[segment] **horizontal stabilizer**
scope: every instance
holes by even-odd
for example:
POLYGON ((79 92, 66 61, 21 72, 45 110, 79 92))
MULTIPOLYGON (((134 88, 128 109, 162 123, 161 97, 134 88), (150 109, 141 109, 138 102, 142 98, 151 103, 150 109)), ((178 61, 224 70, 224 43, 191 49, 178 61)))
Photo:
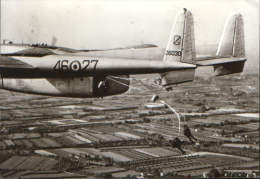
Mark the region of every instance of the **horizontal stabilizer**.
POLYGON ((243 72, 244 65, 245 61, 237 61, 233 62, 227 63, 220 65, 216 65, 214 66, 214 70, 215 76, 219 76, 231 74, 235 73, 239 73, 243 72))
POLYGON ((246 60, 245 55, 244 32, 243 18, 241 14, 234 14, 227 20, 218 48, 216 56, 211 58, 205 58, 205 60, 203 60, 199 61, 199 58, 197 59, 196 64, 198 66, 213 66, 215 75, 218 76, 226 75, 230 74, 243 72, 244 65, 246 60))
POLYGON ((235 58, 231 57, 229 58, 223 58, 213 59, 202 61, 196 61, 196 65, 201 66, 211 66, 223 64, 235 62, 243 62, 247 60, 244 58, 235 58))
POLYGON ((224 58, 214 59, 202 61, 197 61, 196 64, 198 66, 213 66, 214 68, 214 70, 215 76, 219 76, 242 72, 244 67, 244 64, 246 60, 245 58, 235 58, 229 57, 231 58, 224 58))

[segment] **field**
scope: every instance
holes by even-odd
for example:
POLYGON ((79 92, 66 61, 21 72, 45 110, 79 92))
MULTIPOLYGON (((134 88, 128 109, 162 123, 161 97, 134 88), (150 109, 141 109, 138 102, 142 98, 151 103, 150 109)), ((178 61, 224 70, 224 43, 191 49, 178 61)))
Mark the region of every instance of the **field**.
POLYGON ((150 83, 154 80, 145 76, 137 77, 143 82, 133 81, 129 91, 125 94, 97 99, 60 98, 32 95, 28 95, 0 90, 0 97, 1 101, 0 110, 0 177, 9 178, 38 178, 45 177, 53 178, 57 176, 80 178, 87 176, 102 177, 112 176, 117 177, 128 177, 132 175, 158 176, 162 175, 172 177, 199 177, 213 169, 218 169, 223 176, 228 172, 241 169, 259 173, 259 88, 257 75, 233 75, 212 79, 197 78, 194 82, 175 86, 172 91, 165 91, 153 86, 149 89, 141 83, 150 83), (171 106, 181 115, 180 132, 178 118, 167 108, 150 108, 146 107, 154 93, 171 106), (197 140, 195 145, 184 135, 183 130, 184 124, 188 125, 193 135, 197 140), (181 147, 185 154, 179 149, 173 146, 171 141, 177 137, 182 141, 181 147))

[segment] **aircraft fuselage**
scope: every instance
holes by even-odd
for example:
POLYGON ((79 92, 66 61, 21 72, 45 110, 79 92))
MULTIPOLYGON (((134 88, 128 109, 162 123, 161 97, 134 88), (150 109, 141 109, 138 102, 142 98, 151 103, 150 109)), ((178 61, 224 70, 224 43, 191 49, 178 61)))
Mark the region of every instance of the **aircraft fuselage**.
POLYGON ((7 57, 1 56, 1 62, 3 63, 8 60, 10 68, 7 67, 0 70, 1 78, 0 88, 13 91, 54 96, 79 97, 100 97, 124 93, 128 90, 130 81, 128 75, 135 74, 160 73, 177 70, 188 69, 195 70, 196 65, 175 62, 142 60, 96 57, 91 57, 72 55, 68 56, 60 55, 49 55, 42 57, 34 57, 12 56, 7 57), (105 78, 108 76, 117 76, 121 78, 110 77, 110 79, 105 78))

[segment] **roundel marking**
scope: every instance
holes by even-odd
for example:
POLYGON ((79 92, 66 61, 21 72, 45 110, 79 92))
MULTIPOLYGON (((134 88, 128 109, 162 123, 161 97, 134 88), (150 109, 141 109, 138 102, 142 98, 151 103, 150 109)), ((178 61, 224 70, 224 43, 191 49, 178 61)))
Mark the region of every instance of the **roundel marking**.
POLYGON ((70 69, 73 71, 77 71, 81 70, 81 65, 79 61, 72 61, 70 65, 70 69))

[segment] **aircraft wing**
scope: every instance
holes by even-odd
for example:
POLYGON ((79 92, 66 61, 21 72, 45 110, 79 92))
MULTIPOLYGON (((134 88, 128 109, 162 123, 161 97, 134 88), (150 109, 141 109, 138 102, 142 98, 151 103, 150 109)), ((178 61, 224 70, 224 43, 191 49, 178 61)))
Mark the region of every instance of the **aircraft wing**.
POLYGON ((48 55, 54 55, 55 53, 51 50, 42 48, 38 48, 34 47, 35 48, 29 48, 22 50, 10 53, 2 53, 1 56, 20 56, 35 57, 40 57, 48 55))
POLYGON ((109 49, 86 49, 78 50, 78 52, 85 52, 100 51, 106 51, 117 50, 121 50, 134 49, 138 49, 149 48, 158 47, 157 45, 151 44, 143 44, 141 45, 136 45, 124 47, 113 48, 109 49))
MULTIPOLYGON (((38 44, 34 44, 32 45, 27 45, 27 48, 20 50, 16 51, 4 50, 3 49, 1 55, 4 56, 18 56, 37 57, 41 57, 49 55, 56 55, 54 54, 61 55, 68 54, 75 55, 73 54, 78 55, 78 53, 91 52, 99 52, 114 51, 114 50, 118 51, 122 50, 120 51, 126 52, 123 50, 138 49, 144 49, 157 47, 156 45, 150 44, 135 45, 126 47, 122 47, 107 49, 81 49, 81 50, 64 47, 54 46, 44 45, 38 44)), ((9 44, 4 46, 10 47, 14 46, 20 46, 15 44, 13 45, 12 45, 9 44)), ((1 46, 3 46, 2 43, 1 46)))

